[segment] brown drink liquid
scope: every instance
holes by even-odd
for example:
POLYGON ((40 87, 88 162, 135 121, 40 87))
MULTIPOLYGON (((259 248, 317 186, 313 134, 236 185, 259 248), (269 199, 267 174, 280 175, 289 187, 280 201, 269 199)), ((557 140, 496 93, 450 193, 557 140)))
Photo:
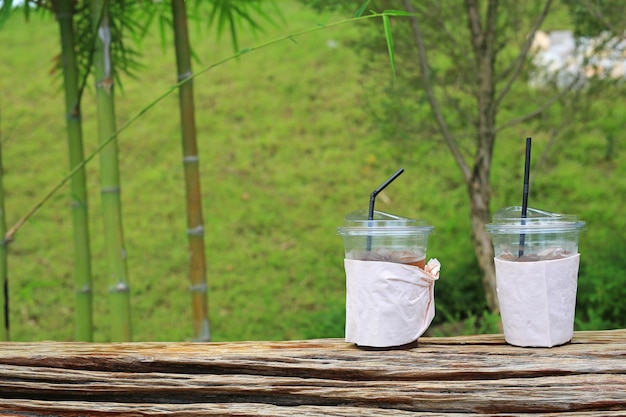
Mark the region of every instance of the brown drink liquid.
POLYGON ((410 251, 393 251, 386 249, 378 249, 369 252, 367 251, 356 253, 350 258, 365 261, 374 261, 398 263, 407 265, 416 266, 424 270, 426 264, 425 257, 421 257, 415 253, 410 251))
POLYGON ((426 265, 425 258, 423 258, 423 259, 411 262, 401 262, 404 264, 409 265, 416 266, 422 269, 425 269, 425 263, 426 265))
MULTIPOLYGON (((416 266, 424 270, 426 262, 425 263, 425 258, 420 260, 414 261, 405 262, 389 261, 390 262, 403 264, 405 265, 416 266)), ((365 261, 379 261, 381 260, 373 259, 362 259, 365 261)))
POLYGON ((507 261, 528 262, 533 262, 551 260, 563 259, 568 257, 574 255, 574 254, 565 250, 561 248, 557 248, 552 250, 542 252, 538 254, 525 254, 521 256, 518 256, 508 251, 500 254, 499 258, 507 261))

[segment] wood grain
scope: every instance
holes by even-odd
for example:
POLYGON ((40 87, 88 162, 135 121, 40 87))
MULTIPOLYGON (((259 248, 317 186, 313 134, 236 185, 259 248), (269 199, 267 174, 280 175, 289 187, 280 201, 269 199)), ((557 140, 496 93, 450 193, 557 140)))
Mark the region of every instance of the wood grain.
POLYGON ((575 416, 626 415, 626 330, 576 333, 571 343, 553 348, 520 348, 507 345, 501 335, 490 335, 420 339, 417 349, 378 351, 363 350, 337 339, 274 342, 200 343, 125 343, 101 344, 48 342, 0 344, 0 415, 61 416, 107 416, 120 415, 143 416, 209 416, 220 415, 243 416, 403 416, 407 415, 446 416, 479 414, 488 415, 560 415, 575 416))

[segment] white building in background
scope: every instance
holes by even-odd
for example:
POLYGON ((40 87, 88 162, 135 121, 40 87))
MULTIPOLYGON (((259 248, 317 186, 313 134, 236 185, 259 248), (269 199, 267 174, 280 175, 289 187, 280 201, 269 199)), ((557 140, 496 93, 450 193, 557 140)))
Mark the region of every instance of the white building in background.
MULTIPOLYGON (((20 6, 24 4, 24 0, 13 0, 13 6, 16 7, 20 6)), ((0 8, 4 3, 4 1, 2 0, 0 0, 0 8)))
POLYGON ((626 36, 620 37, 611 37, 607 32, 595 38, 582 37, 576 40, 571 30, 559 30, 549 32, 538 31, 533 39, 531 50, 534 55, 533 60, 536 70, 530 82, 532 86, 540 87, 554 81, 559 88, 574 87, 582 87, 589 78, 613 79, 626 80, 626 36))

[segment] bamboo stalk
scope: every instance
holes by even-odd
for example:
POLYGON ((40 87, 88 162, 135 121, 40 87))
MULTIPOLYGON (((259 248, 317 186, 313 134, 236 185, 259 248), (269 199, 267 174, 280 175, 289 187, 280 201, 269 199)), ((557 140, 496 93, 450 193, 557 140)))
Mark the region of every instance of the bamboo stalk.
MULTIPOLYGON (((5 206, 4 185, 3 187, 4 174, 2 156, 2 136, 0 131, 0 236, 4 237, 0 243, 0 282, 2 290, 2 305, 0 309, 0 340, 5 341, 10 340, 9 304, 8 281, 8 246, 9 240, 5 238, 7 228, 5 214, 5 206)), ((0 110, 0 121, 1 119, 1 108, 0 110)))
MULTIPOLYGON (((182 83, 179 88, 179 104, 182 134, 183 161, 186 189, 187 219, 187 228, 190 256, 190 272, 194 337, 196 341, 210 341, 210 334, 208 314, 207 284, 206 273, 206 260, 204 240, 204 228, 202 210, 202 197, 201 193, 195 117, 195 110, 193 94, 193 81, 182 83)), ((172 0, 172 8, 178 79, 180 82, 192 77, 191 54, 189 42, 185 0, 172 0)))
MULTIPOLYGON (((130 341, 132 337, 130 309, 130 288, 128 279, 122 222, 117 138, 115 137, 100 151, 100 165, 101 197, 103 214, 105 249, 110 278, 109 293, 111 324, 111 341, 130 341)), ((104 143, 117 132, 115 116, 113 64, 111 50, 111 31, 109 25, 109 0, 95 0, 92 4, 92 14, 94 25, 94 31, 97 35, 94 58, 94 72, 96 83, 96 96, 99 142, 104 143)))
POLYGON ((71 206, 73 226, 74 256, 75 314, 75 336, 77 341, 93 341, 91 253, 90 246, 86 181, 86 172, 82 163, 84 158, 79 91, 79 77, 76 60, 73 21, 74 8, 71 0, 59 0, 57 4, 57 11, 56 15, 59 25, 62 48, 62 61, 65 95, 66 126, 69 152, 69 159, 70 169, 81 165, 79 170, 71 177, 71 206))

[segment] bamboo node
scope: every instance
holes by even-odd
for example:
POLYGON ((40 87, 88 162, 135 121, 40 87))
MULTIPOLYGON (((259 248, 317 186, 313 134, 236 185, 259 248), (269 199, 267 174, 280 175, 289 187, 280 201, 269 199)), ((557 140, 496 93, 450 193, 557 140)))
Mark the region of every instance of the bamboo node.
POLYGON ((80 112, 75 110, 73 110, 73 111, 66 114, 66 119, 69 120, 80 120, 81 118, 80 112))
POLYGON ((192 77, 193 75, 192 71, 188 71, 184 73, 178 75, 177 80, 179 82, 181 82, 187 79, 192 77))
POLYGON ((77 291, 78 293, 83 294, 90 294, 92 291, 90 286, 89 285, 85 285, 77 291))
POLYGON ((108 76, 96 83, 96 87, 103 90, 107 95, 111 95, 114 85, 112 78, 108 76))
POLYGON ((193 293, 207 293, 208 289, 208 287, 206 283, 199 283, 201 284, 196 284, 192 285, 189 287, 189 291, 193 293))
POLYGON ((112 187, 102 187, 100 191, 103 194, 107 194, 111 193, 113 194, 120 193, 120 188, 119 186, 116 186, 112 187))
POLYGON ((183 159, 183 163, 195 163, 199 162, 199 156, 197 155, 191 155, 187 156, 184 156, 183 159))
POLYGON ((114 286, 116 287, 111 288, 110 292, 121 293, 128 293, 130 289, 127 283, 123 282, 119 282, 114 286))
POLYGON ((204 234, 204 230, 203 225, 200 225, 193 228, 188 228, 187 230, 187 234, 191 236, 203 236, 204 234))
POLYGON ((72 200, 70 203, 70 207, 73 208, 86 208, 87 206, 88 205, 84 202, 79 200, 72 200))

